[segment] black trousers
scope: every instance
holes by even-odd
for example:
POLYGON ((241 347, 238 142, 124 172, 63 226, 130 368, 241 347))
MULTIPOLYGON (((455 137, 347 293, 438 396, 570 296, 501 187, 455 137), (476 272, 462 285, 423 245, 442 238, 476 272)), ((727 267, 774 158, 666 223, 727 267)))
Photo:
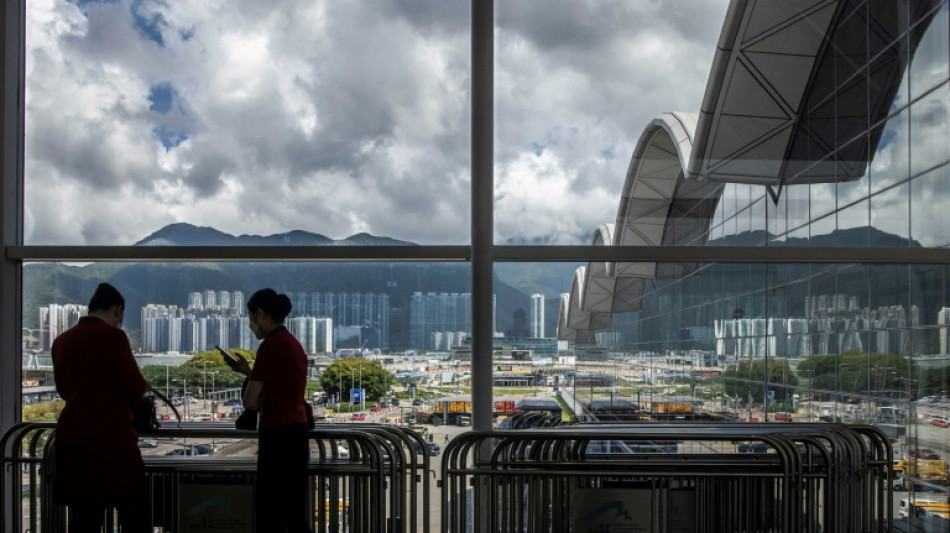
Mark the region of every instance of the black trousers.
POLYGON ((307 465, 310 457, 308 434, 308 427, 304 424, 291 424, 270 428, 263 428, 259 430, 256 491, 256 529, 257 533, 287 531, 291 533, 306 532, 312 531, 307 521, 312 521, 313 510, 308 508, 308 492, 307 465))

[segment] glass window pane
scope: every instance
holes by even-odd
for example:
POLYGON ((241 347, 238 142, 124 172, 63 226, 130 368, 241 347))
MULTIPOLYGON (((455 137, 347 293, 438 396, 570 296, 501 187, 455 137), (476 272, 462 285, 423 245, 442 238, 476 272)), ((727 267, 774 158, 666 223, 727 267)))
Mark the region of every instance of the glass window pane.
POLYGON ((946 204, 943 199, 950 197, 950 167, 945 165, 916 178, 910 183, 911 197, 911 207, 909 211, 911 226, 911 237, 917 242, 924 246, 947 246, 950 242, 950 225, 934 222, 942 219, 946 204))
POLYGON ((838 246, 835 233, 838 223, 837 214, 832 214, 812 221, 809 225, 809 243, 813 246, 838 246))
POLYGON ((767 231, 776 244, 783 244, 785 240, 788 227, 789 218, 788 213, 789 197, 784 193, 779 197, 778 202, 774 202, 770 195, 766 200, 767 224, 767 231))
POLYGON ((868 173, 872 193, 907 179, 909 170, 909 157, 910 137, 908 132, 910 112, 905 108, 899 113, 888 118, 884 126, 880 141, 875 149, 868 173))
POLYGON ((810 190, 808 196, 810 213, 803 213, 802 216, 810 216, 812 221, 835 211, 838 207, 839 203, 836 194, 836 184, 832 184, 823 183, 809 185, 810 190))
POLYGON ((771 197, 767 195, 764 191, 758 189, 754 194, 763 194, 753 201, 750 213, 750 222, 752 230, 760 232, 765 236, 761 241, 754 244, 764 244, 768 240, 767 225, 767 211, 771 203, 771 197))
MULTIPOLYGON (((833 236, 837 246, 868 246, 869 212, 869 200, 864 200, 857 203, 841 209, 836 215, 837 220, 836 229, 837 230, 833 236)), ((813 234, 813 242, 815 237, 813 234)))
MULTIPOLYGON (((23 367, 26 380, 36 380, 38 386, 53 386, 49 349, 56 337, 79 320, 98 282, 111 281, 126 298, 125 329, 140 366, 185 366, 189 390, 201 398, 213 382, 189 361, 196 355, 216 365, 217 385, 234 387, 232 372, 217 368, 224 363, 214 352, 214 345, 255 352, 259 343, 250 329, 245 304, 255 291, 268 285, 289 297, 293 307, 285 322, 314 361, 356 354, 435 354, 433 358, 446 358, 457 347, 471 343, 471 270, 467 264, 416 263, 94 263, 79 267, 44 262, 24 266, 23 331, 23 367)), ((498 311, 506 313, 502 326, 509 329, 512 310, 530 297, 502 280, 496 282, 498 311)), ((159 390, 174 384, 164 382, 168 371, 161 370, 162 383, 153 383, 159 390)))
POLYGON ((147 2, 27 2, 25 192, 27 244, 130 245, 152 235, 160 239, 190 238, 194 244, 227 244, 231 235, 271 235, 281 241, 340 239, 364 233, 418 243, 467 244, 470 235, 469 150, 470 2, 455 0, 421 10, 414 4, 385 0, 381 2, 297 2, 278 6, 147 2), (290 234, 297 229, 319 235, 290 234))
POLYGON ((872 234, 870 244, 877 246, 892 246, 903 247, 910 246, 910 187, 905 183, 871 197, 870 201, 871 229, 872 234))
POLYGON ((784 189, 782 195, 784 196, 788 206, 787 211, 787 216, 788 220, 787 224, 790 231, 807 224, 810 218, 811 203, 809 200, 811 189, 821 186, 813 186, 796 184, 792 184, 784 189))
MULTIPOLYGON (((836 199, 839 206, 867 197, 869 193, 869 182, 867 178, 865 163, 867 146, 867 133, 862 133, 861 135, 846 145, 841 147, 833 156, 839 172, 843 169, 864 167, 865 174, 859 178, 846 181, 842 180, 836 183, 836 199)), ((859 171, 850 172, 846 175, 860 175, 859 171)), ((867 123, 863 127, 867 129, 867 123)))
MULTIPOLYGON (((625 2, 616 3, 533 0, 504 0, 495 3, 495 243, 586 244, 593 229, 604 223, 614 223, 637 141, 653 119, 667 111, 694 113, 699 109, 727 5, 723 2, 693 4, 625 2)), ((643 155, 645 164, 679 162, 668 157, 668 134, 643 155)), ((676 171, 662 172, 666 187, 660 187, 669 199, 676 171)))
POLYGON ((945 163, 950 159, 950 138, 945 133, 950 123, 950 113, 947 106, 950 101, 950 87, 945 83, 920 100, 912 104, 910 108, 910 116, 911 162, 910 169, 911 175, 915 175, 945 163))
POLYGON ((908 38, 904 36, 871 59, 868 71, 869 82, 873 91, 887 91, 887 85, 894 82, 894 77, 900 72, 901 79, 894 91, 893 101, 889 103, 888 113, 892 113, 906 106, 909 100, 910 89, 909 85, 910 71, 907 67, 909 62, 908 53, 908 38))
MULTIPOLYGON (((947 387, 946 359, 922 356, 939 353, 945 348, 937 330, 950 322, 941 300, 950 294, 944 265, 780 265, 704 264, 689 278, 667 278, 642 288, 641 306, 635 311, 614 308, 612 319, 583 322, 595 326, 586 339, 566 339, 577 355, 570 389, 582 411, 589 404, 602 413, 585 413, 593 419, 604 420, 612 399, 615 416, 627 401, 641 406, 640 415, 664 419, 657 407, 665 402, 689 406, 690 417, 766 418, 766 396, 789 405, 799 420, 836 420, 861 423, 897 423, 905 429, 914 422, 909 410, 919 405, 911 401, 947 387)), ((609 309, 611 297, 602 291, 587 303, 599 309, 609 309)), ((947 446, 950 436, 928 432, 935 445, 947 446)), ((909 431, 901 446, 914 447, 917 439, 909 431)), ((623 279, 599 278, 599 290, 623 279)), ((558 334, 577 332, 560 324, 558 334)))
POLYGON ((914 53, 910 69, 910 85, 912 98, 924 93, 937 85, 945 82, 950 74, 950 29, 950 20, 948 20, 948 9, 946 3, 927 25, 921 40, 914 53))

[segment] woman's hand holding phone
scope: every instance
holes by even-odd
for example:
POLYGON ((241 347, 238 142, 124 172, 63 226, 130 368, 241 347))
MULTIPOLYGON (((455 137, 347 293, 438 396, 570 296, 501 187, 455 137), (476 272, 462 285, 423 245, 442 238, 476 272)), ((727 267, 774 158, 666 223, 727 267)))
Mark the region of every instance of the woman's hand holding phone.
POLYGON ((216 345, 215 347, 223 356, 225 362, 232 370, 249 376, 251 371, 249 363, 241 354, 234 354, 216 345))

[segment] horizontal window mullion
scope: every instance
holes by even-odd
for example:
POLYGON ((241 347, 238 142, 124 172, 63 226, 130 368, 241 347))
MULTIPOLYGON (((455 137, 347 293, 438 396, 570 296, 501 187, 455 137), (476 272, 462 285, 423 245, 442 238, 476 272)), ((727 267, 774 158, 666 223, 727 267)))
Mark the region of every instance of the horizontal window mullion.
POLYGON ((5 257, 10 260, 32 261, 109 262, 146 262, 169 261, 216 262, 245 261, 254 262, 355 261, 410 261, 439 262, 466 262, 470 260, 472 249, 468 246, 127 246, 11 246, 5 248, 5 257))
POLYGON ((598 261, 641 262, 757 263, 813 263, 908 264, 950 264, 950 248, 854 247, 795 247, 773 246, 533 246, 494 246, 493 259, 497 262, 576 262, 598 261))
MULTIPOLYGON (((494 262, 577 262, 600 261, 635 262, 779 263, 939 264, 950 264, 950 248, 851 247, 677 246, 491 246, 491 255, 494 262)), ((341 262, 386 261, 465 262, 471 261, 471 246, 171 246, 122 247, 110 246, 10 246, 5 249, 5 258, 18 261, 129 262, 188 261, 217 262, 237 261, 266 262, 337 261, 341 262)))

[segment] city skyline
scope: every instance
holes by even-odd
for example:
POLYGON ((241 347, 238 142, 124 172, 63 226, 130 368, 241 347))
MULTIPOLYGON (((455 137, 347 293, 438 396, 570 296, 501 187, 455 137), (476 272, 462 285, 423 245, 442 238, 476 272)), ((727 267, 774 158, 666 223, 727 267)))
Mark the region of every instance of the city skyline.
MULTIPOLYGON (((912 355, 918 347, 912 344, 910 330, 921 327, 919 310, 913 305, 909 311, 900 305, 872 307, 862 306, 858 296, 838 293, 805 295, 804 316, 790 316, 714 318, 711 324, 693 330, 693 341, 707 342, 706 352, 722 355, 728 358, 777 356, 799 358, 831 353, 858 351, 912 355)), ((214 308, 205 307, 209 291, 194 291, 189 294, 187 309, 171 304, 148 304, 142 308, 141 350, 148 353, 193 353, 212 350, 215 345, 253 350, 259 343, 250 332, 247 317, 236 308, 217 305, 223 292, 232 296, 242 291, 214 291, 214 308)), ((466 302, 470 295, 463 293, 420 293, 413 294, 414 308, 410 322, 412 344, 405 350, 451 351, 453 347, 465 344, 470 336, 470 316, 466 302)), ((309 353, 333 353, 341 349, 387 349, 380 329, 356 324, 338 324, 329 316, 313 316, 305 309, 286 318, 287 326, 309 353)), ((56 336, 75 324, 86 312, 86 305, 67 303, 40 307, 40 326, 37 339, 38 348, 48 350, 56 336)), ((621 330, 607 331, 597 337, 597 344, 619 351, 631 341, 621 330)), ((938 315, 940 342, 937 355, 947 354, 950 308, 942 308, 938 315)), ((296 297, 312 296, 315 302, 321 301, 322 293, 298 293, 296 297)), ((537 340, 533 313, 528 338, 537 340)), ((496 332, 496 339, 503 343, 507 338, 496 332)), ((534 294, 532 304, 543 299, 534 294)))

